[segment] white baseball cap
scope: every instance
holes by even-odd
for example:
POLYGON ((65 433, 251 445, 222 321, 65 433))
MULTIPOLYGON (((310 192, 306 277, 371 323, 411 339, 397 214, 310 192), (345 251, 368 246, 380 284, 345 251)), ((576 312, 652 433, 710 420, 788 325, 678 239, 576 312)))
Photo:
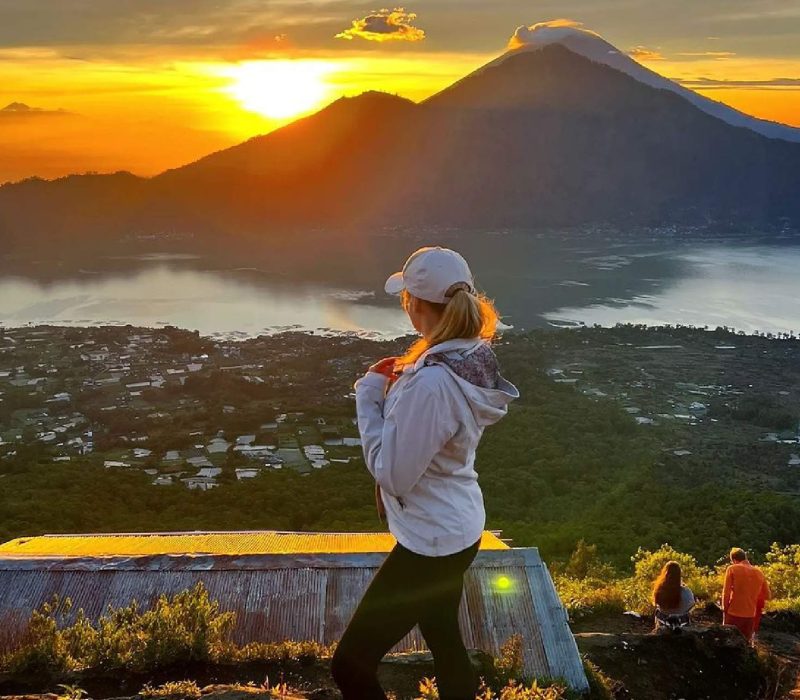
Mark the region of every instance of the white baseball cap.
POLYGON ((391 275, 385 283, 385 291, 390 294, 397 295, 404 289, 415 297, 434 303, 446 303, 452 296, 458 285, 466 285, 469 292, 474 292, 474 280, 466 260, 458 253, 450 249, 436 246, 420 248, 409 257, 402 270, 391 275))

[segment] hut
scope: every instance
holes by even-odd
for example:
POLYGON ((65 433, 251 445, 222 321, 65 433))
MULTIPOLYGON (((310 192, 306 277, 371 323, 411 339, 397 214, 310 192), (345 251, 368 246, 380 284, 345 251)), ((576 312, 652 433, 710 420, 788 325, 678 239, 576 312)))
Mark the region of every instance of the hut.
MULTIPOLYGON (((315 533, 259 531, 49 535, 14 539, 0 546, 0 627, 7 635, 23 631, 31 612, 57 595, 72 600, 71 616, 81 609, 90 620, 96 620, 109 606, 122 607, 135 600, 146 609, 162 594, 174 594, 202 582, 224 610, 236 612, 235 641, 241 644, 253 641, 314 640, 328 645, 339 639, 369 581, 396 541, 387 533, 315 533)), ((532 676, 562 678, 576 690, 586 690, 588 684, 566 614, 547 569, 535 548, 511 548, 493 532, 484 532, 477 558, 467 573, 460 614, 461 625, 467 647, 497 655, 502 644, 513 634, 522 635, 524 671, 532 676)), ((416 628, 395 646, 395 652, 425 650, 424 640, 416 628)))

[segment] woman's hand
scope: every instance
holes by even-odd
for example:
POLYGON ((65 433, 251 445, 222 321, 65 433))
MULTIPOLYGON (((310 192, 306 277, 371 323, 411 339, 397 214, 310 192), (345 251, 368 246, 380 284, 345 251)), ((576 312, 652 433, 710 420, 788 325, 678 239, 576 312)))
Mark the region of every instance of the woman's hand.
POLYGON ((368 372, 372 372, 384 375, 388 378, 392 378, 394 374, 394 367, 398 357, 387 357, 377 362, 369 367, 368 372))

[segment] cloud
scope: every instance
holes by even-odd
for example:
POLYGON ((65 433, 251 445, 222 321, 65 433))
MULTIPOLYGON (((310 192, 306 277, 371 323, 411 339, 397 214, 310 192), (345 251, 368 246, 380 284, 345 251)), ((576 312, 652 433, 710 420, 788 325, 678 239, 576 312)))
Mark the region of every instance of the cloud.
POLYGON ((727 88, 746 89, 768 89, 772 88, 794 90, 800 90, 800 78, 776 78, 761 80, 729 80, 715 79, 704 77, 700 77, 695 79, 688 79, 678 80, 683 86, 695 89, 723 89, 727 88))
POLYGON ((250 39, 255 35, 300 34, 311 38, 318 45, 330 40, 330 36, 350 13, 341 11, 342 0, 168 0, 138 0, 132 1, 108 0, 0 0, 0 47, 13 48, 46 47, 56 50, 71 50, 81 47, 95 47, 116 50, 129 46, 132 52, 142 46, 213 47, 234 45, 250 39))
POLYGON ((629 56, 638 61, 649 61, 664 60, 664 56, 659 51, 651 49, 641 45, 633 47, 627 52, 629 56))
POLYGON ((720 60, 724 60, 736 56, 736 52, 722 51, 706 51, 704 52, 683 52, 676 54, 677 56, 695 58, 708 58, 720 60))
POLYGON ((558 40, 566 36, 573 35, 587 34, 597 36, 594 32, 587 30, 581 22, 566 18, 561 18, 547 21, 528 26, 523 25, 518 27, 508 43, 508 48, 514 50, 532 44, 542 42, 547 43, 558 40))
POLYGON ((397 40, 416 42, 425 39, 425 31, 413 25, 418 15, 412 12, 406 12, 404 8, 399 7, 392 10, 382 9, 374 12, 361 19, 354 19, 350 28, 335 35, 335 38, 350 40, 359 37, 367 40, 379 42, 397 40))
POLYGON ((36 107, 32 107, 22 102, 12 102, 0 110, 0 118, 19 117, 24 118, 28 117, 47 116, 61 116, 70 115, 71 113, 63 109, 51 110, 36 107))

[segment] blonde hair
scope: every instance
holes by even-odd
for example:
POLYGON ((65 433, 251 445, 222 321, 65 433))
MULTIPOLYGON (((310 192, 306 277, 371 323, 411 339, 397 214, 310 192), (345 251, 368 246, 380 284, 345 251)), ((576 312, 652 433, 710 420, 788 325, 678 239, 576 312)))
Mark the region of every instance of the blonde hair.
MULTIPOLYGON (((493 340, 496 334, 499 315, 492 301, 482 294, 472 292, 464 286, 459 286, 453 290, 448 302, 440 304, 417 298, 418 303, 424 303, 441 310, 441 317, 428 339, 422 338, 413 343, 406 353, 395 363, 400 367, 414 363, 428 348, 455 338, 481 338, 488 341, 493 340)), ((407 290, 402 290, 401 301, 404 309, 408 310, 413 298, 407 290)))

